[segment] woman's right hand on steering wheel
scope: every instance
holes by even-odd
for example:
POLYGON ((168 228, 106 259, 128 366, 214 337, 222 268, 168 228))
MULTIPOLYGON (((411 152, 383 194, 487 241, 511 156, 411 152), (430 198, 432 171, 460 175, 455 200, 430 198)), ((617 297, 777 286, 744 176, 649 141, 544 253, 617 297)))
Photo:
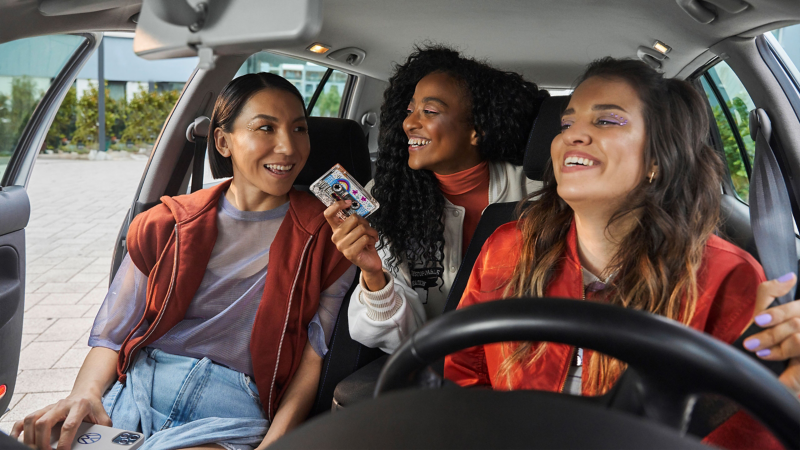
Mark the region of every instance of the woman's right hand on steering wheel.
POLYGON ((355 214, 343 220, 337 216, 339 212, 350 207, 351 200, 342 200, 334 203, 325 210, 324 215, 333 230, 332 241, 340 252, 350 261, 361 269, 364 280, 371 291, 381 290, 387 284, 382 269, 382 262, 375 247, 379 239, 378 232, 372 228, 367 220, 355 214))
POLYGON ((58 450, 70 450, 77 431, 82 422, 89 422, 112 427, 112 422, 104 409, 100 396, 93 395, 86 393, 73 393, 66 398, 28 415, 21 421, 16 422, 12 428, 10 436, 16 439, 24 431, 24 445, 43 450, 51 450, 50 442, 53 429, 62 421, 60 437, 58 441, 58 450))

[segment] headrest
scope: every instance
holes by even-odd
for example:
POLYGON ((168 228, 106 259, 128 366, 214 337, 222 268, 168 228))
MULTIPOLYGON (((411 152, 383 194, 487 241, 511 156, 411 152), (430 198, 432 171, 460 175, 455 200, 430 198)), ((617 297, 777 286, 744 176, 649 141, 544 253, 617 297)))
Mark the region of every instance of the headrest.
POLYGON ((371 178, 371 168, 367 141, 360 125, 353 120, 336 118, 320 117, 309 117, 307 121, 311 148, 311 152, 305 165, 295 181, 295 185, 309 186, 337 163, 341 164, 362 186, 367 184, 371 178))
POLYGON ((529 179, 541 181, 550 162, 550 150, 552 141, 561 131, 561 115, 569 103, 569 96, 546 97, 540 107, 529 136, 523 163, 524 172, 529 179))

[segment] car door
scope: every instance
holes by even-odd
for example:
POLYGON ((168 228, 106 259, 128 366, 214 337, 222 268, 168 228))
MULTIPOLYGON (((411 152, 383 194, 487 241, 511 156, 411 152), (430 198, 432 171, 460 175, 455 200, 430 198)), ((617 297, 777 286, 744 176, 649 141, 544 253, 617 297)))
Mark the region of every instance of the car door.
POLYGON ((25 228, 30 218, 31 207, 25 190, 38 153, 43 148, 51 124, 63 99, 72 85, 79 71, 100 42, 102 34, 90 34, 40 36, 12 41, 0 44, 0 176, 0 282, 0 415, 6 411, 14 391, 19 361, 24 309, 26 256, 25 249, 25 228))

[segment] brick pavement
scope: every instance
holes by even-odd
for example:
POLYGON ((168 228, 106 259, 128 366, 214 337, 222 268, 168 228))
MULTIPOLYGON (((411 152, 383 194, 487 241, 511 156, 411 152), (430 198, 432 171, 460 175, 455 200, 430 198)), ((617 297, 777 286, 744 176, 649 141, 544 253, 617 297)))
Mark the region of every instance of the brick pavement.
POLYGON ((27 243, 27 277, 22 346, 17 384, 10 406, 11 410, 0 418, 0 430, 7 433, 16 420, 67 395, 89 348, 86 344, 93 319, 105 296, 114 243, 125 214, 130 205, 146 163, 146 157, 135 155, 130 159, 103 161, 40 159, 36 163, 28 189, 33 214, 26 231, 27 243))

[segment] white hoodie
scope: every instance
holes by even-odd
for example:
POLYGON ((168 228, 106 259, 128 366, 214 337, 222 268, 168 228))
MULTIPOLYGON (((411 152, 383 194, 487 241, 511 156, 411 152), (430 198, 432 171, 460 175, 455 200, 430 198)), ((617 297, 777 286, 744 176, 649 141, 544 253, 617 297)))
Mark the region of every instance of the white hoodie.
MULTIPOLYGON (((443 270, 430 264, 426 266, 419 265, 410 270, 406 261, 398 264, 395 277, 385 269, 390 254, 386 248, 379 251, 388 282, 383 289, 374 292, 367 290, 362 277, 350 300, 348 313, 350 334, 353 339, 369 347, 378 347, 385 352, 392 353, 404 339, 415 331, 429 319, 439 316, 443 311, 448 294, 457 273, 466 249, 462 249, 465 208, 454 205, 446 200, 443 214, 444 232, 443 270)), ((529 193, 541 187, 541 182, 528 180, 521 167, 508 163, 498 162, 489 164, 490 179, 489 186, 489 204, 519 201, 529 193)), ((365 188, 370 191, 373 185, 371 181, 365 188)))

